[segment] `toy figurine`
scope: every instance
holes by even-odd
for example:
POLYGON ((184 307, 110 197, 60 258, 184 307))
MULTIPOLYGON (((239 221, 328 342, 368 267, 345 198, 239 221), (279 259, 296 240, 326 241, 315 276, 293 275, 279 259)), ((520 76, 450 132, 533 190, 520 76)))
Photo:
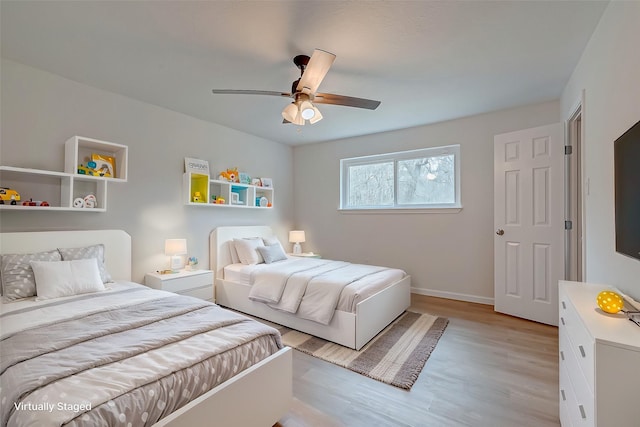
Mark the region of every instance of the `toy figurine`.
POLYGON ((9 204, 13 205, 17 205, 17 202, 21 200, 20 195, 17 191, 11 189, 6 187, 0 187, 0 204, 5 204, 5 202, 9 202, 9 204))
POLYGON ((220 180, 222 180, 230 182, 239 182, 239 174, 237 168, 233 168, 235 169, 228 169, 225 171, 220 172, 219 177, 220 180))
POLYGON ((88 194, 90 195, 85 196, 84 201, 84 207, 87 208, 93 208, 97 207, 97 201, 96 197, 92 194, 88 194))
POLYGON ((202 199, 201 192, 197 191, 195 193, 194 191, 193 200, 191 200, 195 203, 201 203, 202 201, 202 199))

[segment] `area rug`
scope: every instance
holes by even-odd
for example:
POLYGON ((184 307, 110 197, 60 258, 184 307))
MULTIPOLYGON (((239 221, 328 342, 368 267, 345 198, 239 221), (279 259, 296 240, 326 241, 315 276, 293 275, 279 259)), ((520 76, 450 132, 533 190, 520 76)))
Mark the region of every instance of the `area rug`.
POLYGON ((364 347, 358 351, 309 335, 283 327, 279 328, 282 335, 284 344, 310 355, 346 368, 379 381, 407 390, 411 389, 443 333, 448 323, 448 319, 428 314, 422 314, 411 312, 405 312, 364 347))

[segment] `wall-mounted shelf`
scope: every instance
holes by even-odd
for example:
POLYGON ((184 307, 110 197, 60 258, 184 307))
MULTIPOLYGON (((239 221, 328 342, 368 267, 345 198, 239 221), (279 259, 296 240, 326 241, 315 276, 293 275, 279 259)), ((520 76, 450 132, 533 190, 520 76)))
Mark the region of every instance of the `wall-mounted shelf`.
POLYGON ((263 209, 269 209, 273 206, 274 196, 274 189, 270 188, 224 181, 218 180, 210 180, 208 175, 192 173, 185 173, 183 177, 183 185, 186 205, 199 206, 229 207, 263 209), (220 198, 224 199, 224 203, 221 204, 214 201, 220 198), (200 202, 194 201, 200 199, 200 202))
POLYGON ((106 194, 107 188, 105 179, 52 171, 4 166, 0 166, 0 178, 1 186, 15 189, 20 188, 21 199, 16 205, 0 204, 0 209, 21 210, 66 210, 100 212, 106 211, 106 194), (97 207, 93 208, 73 208, 73 201, 77 198, 83 198, 88 194, 92 194, 96 197, 97 207), (39 202, 46 201, 50 206, 22 206, 23 202, 30 199, 39 202))
POLYGON ((65 144, 65 172, 54 171, 8 166, 0 166, 0 187, 10 188, 19 192, 21 199, 15 206, 8 201, 0 205, 1 210, 39 211, 45 210, 52 211, 105 212, 107 208, 107 182, 127 182, 127 164, 128 148, 122 145, 100 141, 94 139, 75 136, 69 139, 65 144), (78 165, 84 162, 86 158, 90 158, 93 153, 109 156, 115 165, 115 177, 94 176, 78 173, 78 165), (74 200, 83 199, 90 194, 95 196, 95 208, 74 207, 74 200), (39 205, 33 206, 26 206, 22 203, 31 199, 39 205), (49 206, 39 206, 42 201, 48 202, 49 206))
MULTIPOLYGON (((105 179, 118 182, 127 182, 128 160, 128 147, 123 145, 79 136, 74 136, 65 142, 65 165, 64 169, 66 173, 78 174, 78 165, 86 165, 91 161, 94 154, 112 158, 116 175, 105 179)), ((103 178, 97 176, 93 178, 103 178)))

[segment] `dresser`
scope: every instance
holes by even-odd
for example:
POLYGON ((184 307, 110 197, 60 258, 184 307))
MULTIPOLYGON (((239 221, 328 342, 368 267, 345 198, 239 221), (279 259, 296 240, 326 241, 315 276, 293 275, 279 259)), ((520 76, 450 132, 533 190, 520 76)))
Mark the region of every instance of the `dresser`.
POLYGON ((158 289, 207 300, 214 301, 213 274, 211 270, 181 270, 175 273, 164 274, 156 273, 147 273, 145 276, 145 284, 151 288, 158 289))
POLYGON ((563 427, 590 426, 606 427, 611 426, 640 426, 640 327, 629 321, 622 312, 614 315, 602 312, 597 305, 596 297, 606 286, 578 282, 560 281, 559 286, 559 380, 560 420, 563 427))

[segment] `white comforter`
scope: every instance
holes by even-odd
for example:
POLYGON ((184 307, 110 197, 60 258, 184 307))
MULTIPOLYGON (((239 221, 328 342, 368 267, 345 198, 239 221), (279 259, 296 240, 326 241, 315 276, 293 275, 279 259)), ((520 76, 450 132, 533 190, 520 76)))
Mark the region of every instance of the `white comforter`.
POLYGON ((262 268, 254 270, 251 274, 251 290, 249 294, 250 299, 268 304, 272 308, 295 314, 302 318, 325 324, 329 324, 337 307, 340 296, 346 286, 367 278, 389 269, 383 267, 355 264, 339 261, 300 258, 266 265, 262 268))

